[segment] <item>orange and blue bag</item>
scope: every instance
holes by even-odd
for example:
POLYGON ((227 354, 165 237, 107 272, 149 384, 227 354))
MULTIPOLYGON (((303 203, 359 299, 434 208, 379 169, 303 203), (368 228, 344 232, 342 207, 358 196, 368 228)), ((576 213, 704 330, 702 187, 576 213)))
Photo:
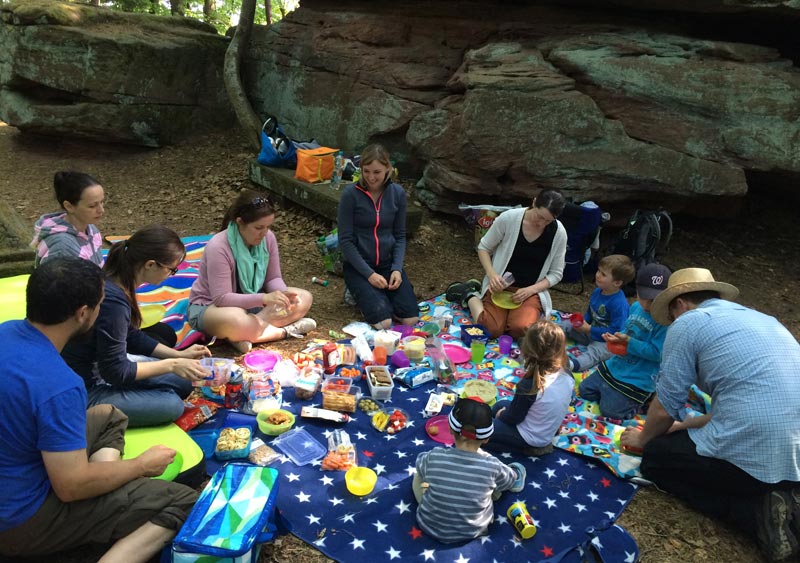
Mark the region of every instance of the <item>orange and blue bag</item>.
POLYGON ((338 149, 326 147, 320 147, 312 149, 297 149, 297 164, 295 174, 296 179, 311 183, 319 183, 328 181, 331 179, 334 167, 334 156, 338 151, 338 149))

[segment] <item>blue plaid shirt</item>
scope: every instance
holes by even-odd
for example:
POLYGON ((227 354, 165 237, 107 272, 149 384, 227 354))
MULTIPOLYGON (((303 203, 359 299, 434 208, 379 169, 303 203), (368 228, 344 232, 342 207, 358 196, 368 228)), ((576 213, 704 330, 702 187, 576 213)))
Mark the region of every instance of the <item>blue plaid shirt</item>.
POLYGON ((673 418, 683 421, 689 388, 692 382, 712 396, 711 419, 704 427, 689 430, 690 437, 696 445, 698 454, 728 461, 762 482, 775 483, 783 480, 800 481, 800 345, 790 332, 773 317, 735 303, 719 299, 712 299, 704 302, 695 309, 682 314, 668 329, 663 351, 661 369, 656 389, 660 402, 673 418))

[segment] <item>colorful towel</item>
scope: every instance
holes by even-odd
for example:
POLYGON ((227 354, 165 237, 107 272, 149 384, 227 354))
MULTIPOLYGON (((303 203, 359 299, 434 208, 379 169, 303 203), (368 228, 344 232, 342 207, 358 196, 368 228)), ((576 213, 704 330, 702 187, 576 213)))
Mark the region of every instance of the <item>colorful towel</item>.
MULTIPOLYGON (((212 235, 201 235, 181 238, 186 248, 186 257, 176 274, 169 277, 161 284, 157 286, 145 284, 137 288, 137 300, 140 305, 153 304, 163 305, 166 309, 166 314, 162 321, 169 325, 176 333, 179 348, 188 343, 196 333, 186 321, 186 317, 190 289, 194 281, 198 276, 199 263, 206 245, 212 235)), ((124 239, 126 237, 106 237, 111 242, 124 239)), ((104 250, 104 257, 108 251, 104 250)))

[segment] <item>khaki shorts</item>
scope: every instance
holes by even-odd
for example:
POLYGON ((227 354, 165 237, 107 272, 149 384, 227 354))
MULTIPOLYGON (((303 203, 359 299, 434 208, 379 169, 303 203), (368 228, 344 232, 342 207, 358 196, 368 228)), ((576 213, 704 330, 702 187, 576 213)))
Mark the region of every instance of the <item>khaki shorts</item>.
MULTIPOLYGON (((198 496, 197 491, 183 485, 155 479, 139 478, 107 494, 86 500, 62 503, 52 491, 39 509, 29 520, 17 527, 0 533, 0 554, 7 556, 35 556, 67 550, 89 543, 109 544, 128 535, 147 522, 176 531, 182 526, 198 496)), ((102 447, 114 447, 121 449, 122 439, 128 418, 111 405, 100 405, 87 410, 87 441, 89 455, 102 447)))

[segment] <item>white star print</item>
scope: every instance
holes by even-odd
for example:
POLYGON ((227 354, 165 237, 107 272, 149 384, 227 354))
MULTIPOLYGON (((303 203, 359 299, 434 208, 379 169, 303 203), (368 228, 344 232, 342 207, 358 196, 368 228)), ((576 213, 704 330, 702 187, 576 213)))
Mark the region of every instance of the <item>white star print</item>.
POLYGON ((558 529, 563 533, 567 533, 571 531, 571 526, 567 525, 562 522, 560 526, 558 526, 558 529))
POLYGON ((458 559, 454 560, 454 563, 467 563, 469 562, 469 558, 464 558, 463 554, 459 553, 459 555, 458 559))
POLYGON ((387 525, 383 523, 379 520, 378 520, 372 524, 376 527, 377 532, 386 532, 387 528, 387 525))
POLYGON ((306 494, 301 491, 301 492, 296 495, 295 495, 299 502, 310 502, 310 496, 306 494))
POLYGON ((594 537, 591 541, 591 543, 597 547, 599 549, 603 549, 603 546, 600 540, 599 541, 599 537, 594 537))
POLYGON ((415 466, 410 465, 408 466, 407 466, 405 470, 410 477, 416 473, 416 469, 415 466))
POLYGON ((547 476, 549 478, 554 478, 555 476, 555 469, 554 471, 551 467, 544 472, 547 476))
POLYGON ((315 546, 324 547, 326 538, 324 536, 320 538, 313 542, 315 546))
POLYGON ((323 434, 326 438, 330 438, 330 436, 334 433, 330 430, 325 430, 324 429, 323 434))
POLYGON ((555 500, 551 499, 548 497, 544 502, 547 507, 551 509, 556 507, 557 506, 557 502, 555 500))
POLYGON ((300 478, 300 476, 294 473, 291 473, 287 475, 287 477, 290 483, 291 482, 298 481, 300 478))
POLYGON ((559 491, 558 494, 560 496, 563 498, 569 498, 569 492, 565 491, 559 491))
POLYGON ((611 519, 613 519, 617 516, 616 515, 614 512, 606 511, 603 513, 611 519))
POLYGON ((388 434, 384 434, 383 438, 388 441, 394 440, 396 437, 395 435, 386 433, 388 434))
POLYGON ((363 433, 359 431, 355 435, 358 440, 363 440, 367 438, 366 434, 363 433))
POLYGON ((359 540, 361 539, 354 538, 350 543, 350 545, 352 545, 354 550, 359 549, 364 549, 363 544, 364 544, 364 540, 359 540))
POLYGON ((380 474, 384 473, 386 469, 384 465, 380 464, 376 464, 375 469, 376 474, 380 475, 380 474))
POLYGON ((387 490, 394 490, 398 488, 398 485, 395 483, 393 483, 387 486, 387 490))
POLYGON ((515 535, 511 537, 510 541, 511 541, 515 548, 520 547, 522 546, 521 542, 516 535, 515 535))
POLYGON ((584 505, 580 503, 577 503, 573 506, 575 506, 579 513, 587 510, 585 505, 584 505))
POLYGON ((354 518, 355 514, 351 513, 347 513, 349 514, 346 514, 341 518, 342 522, 346 523, 348 522, 355 523, 354 518))
POLYGON ((333 479, 328 476, 323 476, 320 480, 325 486, 329 486, 333 484, 333 479))
POLYGON ((490 542, 492 541, 490 537, 488 536, 482 536, 480 537, 481 545, 482 545, 485 543, 490 542))
POLYGON ((542 485, 539 483, 535 481, 531 481, 530 483, 529 481, 529 486, 531 486, 535 488, 536 489, 541 489, 542 485))
POLYGON ((411 397, 407 399, 409 403, 410 402, 415 402, 419 401, 419 398, 415 397, 411 397))
POLYGON ((399 450, 397 450, 394 452, 396 456, 397 454, 398 459, 401 459, 407 456, 408 455, 404 452, 399 450))
POLYGON ((562 466, 564 466, 568 465, 568 460, 565 458, 559 458, 557 461, 558 464, 562 466))
POLYGON ((402 501, 394 507, 400 511, 400 514, 402 514, 409 510, 411 505, 404 502, 406 501, 402 501))
POLYGON ((333 505, 334 506, 338 506, 338 505, 343 503, 343 500, 336 497, 332 497, 334 498, 329 499, 329 503, 330 501, 333 505))
POLYGON ((424 445, 425 441, 421 439, 417 438, 413 440, 414 445, 416 446, 420 446, 424 445))
POLYGON ((392 547, 390 547, 390 549, 384 552, 389 555, 390 560, 397 559, 395 558, 399 559, 401 554, 401 552, 397 550, 396 550, 392 547))
POLYGON ((584 480, 584 477, 581 475, 576 475, 572 478, 576 481, 580 481, 584 480))
POLYGON ((377 498, 373 497, 368 499, 365 501, 365 504, 372 504, 377 502, 377 498))
POLYGON ((616 499, 617 502, 624 506, 628 501, 625 499, 618 499, 620 498, 616 499))
POLYGON ((423 551, 419 556, 424 557, 425 562, 430 560, 435 561, 435 557, 434 556, 435 550, 431 549, 428 549, 423 551))
POLYGON ((501 453, 500 457, 506 458, 510 458, 513 456, 508 452, 504 452, 502 453, 501 453))
POLYGON ((316 524, 320 523, 320 518, 312 514, 310 514, 305 517, 307 517, 309 521, 309 525, 316 524))
POLYGON ((591 500, 593 502, 597 501, 599 499, 599 495, 596 494, 592 491, 590 491, 587 495, 591 500))
POLYGON ((635 563, 635 558, 636 554, 634 553, 628 553, 626 550, 625 554, 626 558, 625 557, 624 563, 635 563))

